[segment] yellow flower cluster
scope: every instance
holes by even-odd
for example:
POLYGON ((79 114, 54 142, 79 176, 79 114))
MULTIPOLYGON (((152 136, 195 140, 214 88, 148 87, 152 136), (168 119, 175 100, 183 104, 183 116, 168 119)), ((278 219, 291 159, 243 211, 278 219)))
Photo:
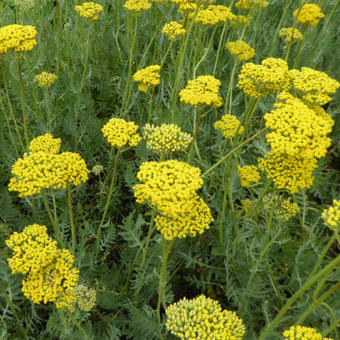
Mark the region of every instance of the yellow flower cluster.
POLYGON ((23 11, 28 11, 34 8, 35 2, 35 0, 14 0, 13 2, 15 6, 22 10, 23 11))
POLYGON ((155 127, 154 125, 146 124, 143 129, 145 134, 143 136, 146 141, 148 149, 154 152, 160 152, 158 153, 167 152, 165 153, 183 151, 188 147, 192 140, 192 138, 190 134, 182 132, 179 126, 172 124, 162 124, 161 126, 155 127))
POLYGON ((151 65, 147 67, 138 71, 133 75, 133 79, 137 82, 140 83, 138 87, 139 90, 146 93, 148 91, 149 87, 159 85, 160 81, 160 75, 159 73, 160 69, 160 65, 151 65))
POLYGON ((30 153, 25 153, 23 157, 18 159, 14 164, 11 172, 15 177, 11 178, 8 187, 8 191, 15 191, 19 192, 19 197, 24 197, 39 194, 42 190, 51 188, 56 189, 64 189, 71 184, 76 186, 87 181, 89 172, 84 161, 79 154, 70 152, 64 152, 60 154, 56 153, 60 146, 59 139, 55 139, 47 134, 36 138, 29 144, 30 153))
POLYGON ((325 17, 324 16, 319 6, 315 4, 304 4, 300 10, 296 9, 293 13, 294 17, 298 16, 297 17, 296 19, 298 23, 306 24, 312 26, 316 26, 321 18, 325 17))
MULTIPOLYGON (((195 0, 171 0, 169 1, 177 5, 180 11, 192 11, 196 9, 197 5, 195 0)), ((205 2, 208 0, 204 0, 205 2)))
POLYGON ((195 19, 195 23, 205 25, 214 25, 225 22, 228 20, 232 20, 235 16, 231 11, 232 10, 228 7, 223 5, 211 5, 204 9, 199 10, 197 14, 195 19))
POLYGON ((323 72, 307 67, 302 67, 301 71, 294 69, 290 70, 289 73, 292 85, 292 89, 298 97, 305 101, 310 105, 323 105, 327 103, 331 100, 330 94, 334 94, 340 86, 340 84, 337 80, 333 79, 323 72))
POLYGON ((131 147, 136 147, 142 138, 137 132, 138 126, 133 122, 128 122, 123 119, 117 118, 111 118, 103 127, 101 131, 109 143, 114 147, 121 148, 127 144, 131 147))
POLYGON ((32 140, 29 145, 29 151, 32 155, 32 153, 43 152, 51 154, 58 154, 60 150, 61 140, 60 138, 54 138, 50 133, 46 133, 46 134, 37 137, 32 140))
POLYGON ((251 166, 242 166, 244 167, 238 166, 238 170, 240 175, 241 186, 248 188, 250 187, 252 183, 258 183, 260 179, 260 174, 258 171, 257 167, 253 165, 249 165, 251 166))
POLYGON ((268 5, 268 1, 262 0, 239 0, 235 5, 235 7, 240 8, 245 10, 249 10, 251 9, 255 6, 267 7, 268 5))
POLYGON ((99 4, 97 4, 93 2, 85 2, 85 3, 75 6, 75 9, 78 14, 82 17, 90 21, 94 21, 98 20, 99 16, 101 13, 103 9, 103 7, 99 4))
POLYGON ((243 61, 248 60, 254 57, 255 55, 255 49, 248 45, 245 41, 239 40, 235 42, 227 42, 226 47, 231 54, 237 57, 238 60, 243 61))
POLYGON ((77 303, 80 310, 88 312, 89 311, 96 306, 96 293, 95 289, 89 288, 83 285, 78 285, 78 286, 74 288, 74 291, 76 300, 75 302, 77 303))
POLYGON ((104 169, 105 168, 101 165, 98 164, 94 166, 93 167, 91 170, 91 172, 97 176, 101 175, 100 174, 104 169))
POLYGON ((124 5, 125 8, 130 11, 134 11, 138 12, 143 10, 147 10, 151 8, 152 5, 150 1, 148 0, 127 0, 124 5))
POLYGON ((262 61, 260 66, 253 63, 247 63, 243 65, 239 76, 239 80, 237 86, 247 95, 256 98, 261 98, 281 90, 285 90, 289 89, 288 64, 283 59, 277 58, 267 58, 262 61))
POLYGON ((290 196, 289 198, 278 202, 278 208, 276 212, 279 218, 285 220, 287 220, 296 215, 300 210, 300 209, 297 203, 292 201, 290 196))
POLYGON ((315 158, 303 158, 298 155, 288 155, 275 152, 271 152, 258 161, 260 170, 266 172, 267 176, 273 180, 278 189, 286 189, 292 193, 292 194, 297 192, 301 189, 309 188, 313 182, 313 171, 317 166, 315 158))
POLYGON ((244 131, 244 127, 236 117, 232 115, 227 114, 222 116, 221 120, 215 122, 213 126, 217 130, 221 130, 224 137, 228 138, 232 138, 233 137, 237 134, 242 134, 244 131))
POLYGON ((186 31, 183 25, 182 24, 175 21, 171 21, 170 23, 165 24, 162 30, 162 33, 168 37, 169 39, 173 41, 180 37, 184 35, 186 31))
POLYGON ((41 226, 37 224, 33 224, 25 227, 21 233, 14 232, 7 241, 6 239, 6 245, 13 250, 13 256, 8 261, 13 274, 18 273, 26 275, 22 283, 22 291, 25 297, 38 304, 41 303, 55 302, 57 308, 68 306, 75 298, 73 290, 77 284, 79 276, 79 270, 73 266, 74 258, 68 250, 64 249, 58 249, 55 241, 48 236, 46 226, 41 226))
POLYGON ((138 180, 143 183, 133 186, 137 203, 148 203, 158 211, 159 215, 155 217, 155 222, 158 229, 166 239, 183 238, 189 235, 194 236, 198 233, 203 233, 204 230, 209 228, 209 225, 212 221, 210 210, 196 192, 200 189, 203 184, 200 174, 200 169, 193 167, 188 164, 175 160, 160 162, 145 162, 141 165, 137 175, 138 180))
POLYGON ((322 212, 322 217, 326 225, 333 230, 336 230, 340 225, 340 200, 333 200, 333 206, 330 207, 326 209, 322 212))
POLYGON ((57 79, 57 76, 53 73, 41 72, 40 74, 35 76, 35 80, 38 84, 40 87, 49 89, 57 79))
POLYGON ((221 308, 220 304, 216 301, 202 295, 191 300, 184 298, 177 302, 170 305, 166 310, 167 319, 166 326, 169 331, 183 340, 203 340, 207 339, 216 340, 227 340, 225 339, 241 340, 245 332, 245 327, 241 319, 237 316, 235 312, 228 311, 221 308))
POLYGON ((236 27, 244 24, 249 26, 250 23, 247 17, 242 15, 235 15, 231 20, 231 25, 236 26, 236 27))
POLYGON ((318 114, 307 106, 301 101, 285 91, 278 95, 279 102, 275 104, 276 109, 264 115, 266 123, 266 127, 274 131, 267 134, 266 138, 274 152, 283 153, 294 156, 309 158, 320 158, 326 155, 327 149, 331 143, 331 139, 325 136, 332 131, 333 121, 329 116, 328 120, 318 114))
POLYGON ((279 34, 280 38, 284 39, 286 43, 293 43, 299 41, 303 39, 303 35, 298 29, 293 27, 288 27, 290 28, 282 28, 279 32, 279 34))
POLYGON ((253 208, 254 204, 252 200, 250 199, 244 199, 242 200, 241 201, 242 209, 246 214, 250 212, 253 208))
POLYGON ((334 339, 324 337, 313 328, 301 326, 291 326, 290 329, 283 332, 284 340, 332 340, 334 339))
POLYGON ((208 75, 206 76, 200 76, 193 80, 189 80, 188 85, 183 89, 179 93, 180 101, 190 105, 194 105, 203 104, 210 105, 214 107, 218 107, 222 105, 222 99, 219 95, 219 88, 221 85, 220 81, 212 76, 208 75))
POLYGON ((14 50, 15 52, 28 51, 32 50, 35 46, 37 44, 36 37, 38 33, 35 27, 28 25, 26 26, 14 24, 10 25, 4 26, 0 28, 0 55, 8 52, 8 50, 14 50))

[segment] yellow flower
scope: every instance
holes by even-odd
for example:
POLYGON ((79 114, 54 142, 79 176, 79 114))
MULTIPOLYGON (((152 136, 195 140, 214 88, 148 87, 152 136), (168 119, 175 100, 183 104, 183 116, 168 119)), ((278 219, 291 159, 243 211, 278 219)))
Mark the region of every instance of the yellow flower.
POLYGON ((251 210, 252 212, 252 210, 254 206, 254 202, 252 200, 248 199, 243 199, 244 200, 241 200, 242 209, 247 215, 251 210))
POLYGON ((330 229, 335 230, 339 228, 340 226, 340 200, 335 200, 334 198, 333 202, 333 206, 330 207, 324 210, 321 215, 325 223, 330 229))
POLYGON ((184 35, 186 31, 183 25, 182 24, 175 21, 171 21, 170 23, 165 24, 162 30, 162 33, 168 37, 169 39, 173 41, 180 37, 184 35))
POLYGON ((236 26, 236 27, 244 24, 245 25, 249 26, 250 24, 250 23, 247 17, 243 15, 238 15, 234 16, 231 20, 231 25, 236 26))
POLYGON ((133 79, 137 82, 140 83, 138 87, 139 90, 146 93, 149 88, 149 87, 159 85, 160 81, 160 75, 159 73, 160 69, 160 65, 151 65, 147 67, 138 71, 133 75, 133 79))
POLYGON ((313 175, 313 171, 317 166, 315 158, 304 158, 298 155, 290 155, 278 153, 272 151, 263 158, 258 160, 260 170, 266 172, 267 176, 273 180, 278 189, 286 189, 292 194, 297 192, 301 189, 305 189, 310 188, 313 183, 314 178, 313 175))
POLYGON ((192 138, 190 134, 182 132, 179 126, 172 124, 163 124, 159 127, 156 127, 153 125, 146 124, 143 129, 144 131, 144 138, 147 144, 147 148, 152 151, 160 153, 163 152, 173 152, 184 151, 188 147, 192 140, 192 138))
POLYGON ((288 64, 283 59, 277 58, 267 58, 262 61, 260 66, 252 63, 247 63, 243 65, 239 76, 239 80, 237 86, 240 89, 247 95, 256 98, 261 98, 281 90, 288 90, 290 86, 288 74, 288 64))
POLYGON ((8 261, 13 274, 18 273, 26 275, 23 281, 22 291, 25 297, 29 298, 35 303, 42 303, 55 302, 57 308, 67 306, 74 301, 75 297, 73 290, 77 284, 79 276, 79 270, 73 266, 74 258, 68 250, 64 249, 58 249, 55 241, 48 236, 46 226, 41 226, 37 224, 33 224, 25 227, 21 233, 14 232, 6 241, 6 245, 13 250, 13 257, 9 258, 8 261))
POLYGON ((272 150, 278 153, 293 155, 298 155, 305 158, 320 158, 326 155, 327 149, 331 143, 331 139, 325 136, 332 131, 332 127, 334 123, 332 119, 325 119, 307 106, 303 102, 286 92, 283 92, 277 96, 279 102, 275 104, 276 109, 264 115, 266 123, 266 127, 274 131, 267 134, 266 138, 272 150))
POLYGON ((99 4, 97 4, 93 2, 86 2, 82 4, 75 6, 75 9, 78 14, 82 17, 90 21, 94 21, 98 20, 99 16, 101 13, 103 9, 103 7, 99 4))
POLYGON ((267 7, 268 5, 268 1, 262 0, 239 0, 235 5, 235 7, 247 10, 248 10, 252 9, 255 6, 267 7))
POLYGON ((46 133, 46 134, 37 137, 32 140, 29 145, 29 151, 30 153, 43 152, 53 154, 58 154, 60 149, 61 142, 61 138, 54 138, 50 133, 46 133))
POLYGON ((195 19, 195 23, 201 24, 204 25, 214 25, 225 22, 228 20, 230 20, 234 19, 235 15, 232 13, 230 8, 226 6, 220 5, 211 5, 204 9, 199 10, 197 14, 195 19))
POLYGON ((340 86, 340 83, 336 80, 330 77, 326 73, 307 67, 302 67, 301 71, 294 69, 289 71, 289 75, 292 83, 292 89, 301 99, 305 101, 310 105, 323 105, 327 103, 331 100, 330 94, 334 94, 340 86))
POLYGON ((135 147, 139 143, 142 138, 136 131, 138 130, 138 126, 133 122, 128 122, 123 119, 117 118, 112 118, 105 124, 101 130, 104 136, 110 144, 114 147, 121 148, 127 144, 131 147, 135 147))
POLYGON ((8 50, 14 50, 15 52, 28 51, 32 50, 37 43, 36 38, 38 33, 35 27, 30 25, 25 26, 15 24, 11 25, 0 27, 0 55, 8 52, 8 50))
POLYGON ((293 27, 288 27, 290 28, 282 28, 279 32, 279 34, 280 38, 284 39, 287 44, 292 43, 299 41, 303 39, 303 35, 298 29, 293 27))
POLYGON ((250 187, 252 183, 258 183, 260 179, 260 175, 256 166, 252 165, 248 166, 242 166, 244 167, 238 166, 238 170, 240 175, 241 186, 248 188, 250 187))
POLYGON ((255 55, 255 49, 250 46, 245 42, 241 40, 239 40, 235 42, 227 42, 226 47, 232 55, 236 56, 238 60, 243 61, 253 58, 255 55))
POLYGON ((237 340, 241 340, 245 332, 245 327, 241 319, 237 316, 235 312, 228 311, 221 308, 220 304, 216 301, 202 295, 198 297, 190 300, 184 298, 177 302, 170 305, 165 311, 167 316, 166 326, 169 331, 176 336, 184 340, 202 340, 206 339, 223 340, 230 339, 237 340))
POLYGON ((76 303, 77 303, 80 310, 85 311, 89 311, 96 306, 96 293, 95 289, 89 288, 83 285, 78 285, 78 286, 74 288, 74 291, 76 299, 76 303))
POLYGON ((43 72, 38 75, 36 75, 34 79, 38 84, 40 87, 49 89, 57 79, 57 76, 53 73, 52 73, 43 72))
POLYGON ((179 92, 180 101, 190 105, 194 105, 203 104, 210 105, 214 107, 218 107, 222 105, 222 99, 219 95, 219 88, 221 84, 219 80, 212 76, 208 75, 206 76, 200 76, 194 80, 189 80, 187 86, 179 92))
POLYGON ((297 17, 297 19, 296 19, 298 23, 306 24, 311 26, 315 26, 318 24, 319 20, 325 16, 322 12, 319 6, 315 4, 304 4, 299 11, 299 9, 296 9, 293 13, 294 17, 298 16, 297 17))
POLYGON ((301 326, 292 326, 289 328, 290 329, 283 332, 284 340, 335 340, 333 339, 324 337, 313 328, 301 326))
POLYGON ((237 134, 242 134, 244 131, 244 127, 236 117, 232 115, 227 114, 223 116, 222 116, 221 120, 218 121, 214 123, 214 128, 217 130, 221 130, 223 134, 224 137, 229 138, 233 137, 237 134))
POLYGON ((278 208, 276 212, 279 218, 285 220, 287 220, 296 215, 300 210, 300 209, 297 203, 291 201, 291 197, 287 198, 289 199, 282 200, 278 202, 278 208))
POLYGON ((125 8, 130 11, 134 11, 138 12, 142 10, 147 10, 151 8, 151 2, 148 0, 127 0, 124 5, 125 8))

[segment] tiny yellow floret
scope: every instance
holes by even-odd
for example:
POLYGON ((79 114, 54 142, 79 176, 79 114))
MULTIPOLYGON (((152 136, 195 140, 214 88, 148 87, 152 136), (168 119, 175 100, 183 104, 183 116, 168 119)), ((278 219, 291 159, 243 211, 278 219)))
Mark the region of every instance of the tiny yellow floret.
POLYGON ((52 73, 42 72, 40 74, 35 76, 34 79, 38 84, 41 88, 46 88, 46 89, 50 88, 57 79, 57 78, 56 74, 52 73))

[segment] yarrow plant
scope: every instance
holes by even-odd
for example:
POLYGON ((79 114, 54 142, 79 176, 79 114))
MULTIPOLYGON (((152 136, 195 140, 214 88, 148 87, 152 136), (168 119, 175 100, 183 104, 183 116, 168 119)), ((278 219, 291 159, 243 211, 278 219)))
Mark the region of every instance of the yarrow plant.
POLYGON ((159 73, 160 69, 160 65, 151 65, 147 67, 138 71, 133 75, 133 79, 137 82, 140 83, 138 87, 139 90, 146 93, 150 87, 155 86, 160 84, 160 75, 159 73))
POLYGON ((103 7, 99 4, 92 2, 85 2, 80 5, 75 6, 75 9, 78 14, 85 19, 89 20, 90 21, 97 21, 99 18, 99 16, 103 10, 103 7))
POLYGON ((22 291, 25 297, 38 304, 43 303, 54 302, 57 308, 68 306, 75 299, 74 288, 77 284, 79 276, 79 270, 73 266, 74 258, 67 249, 58 250, 56 242, 48 236, 46 226, 42 226, 37 224, 27 226, 21 233, 14 232, 6 242, 6 245, 13 251, 13 255, 8 261, 13 274, 18 273, 26 275, 22 283, 22 291))
POLYGON ((154 152, 160 153, 164 153, 184 151, 187 149, 192 140, 192 138, 190 134, 182 132, 179 126, 172 124, 162 124, 161 126, 157 126, 146 124, 143 128, 143 136, 146 141, 148 149, 154 152))
POLYGON ((147 10, 151 8, 151 2, 148 0, 127 0, 124 5, 124 6, 127 10, 132 11, 138 12, 142 10, 147 10))
POLYGON ((221 130, 222 133, 225 138, 231 138, 237 135, 237 134, 241 135, 244 131, 244 128, 240 121, 234 116, 232 115, 227 114, 222 116, 221 120, 218 121, 214 123, 214 128, 217 130, 221 130))
POLYGON ((260 179, 260 174, 258 171, 257 167, 253 165, 248 165, 250 166, 242 166, 244 167, 238 166, 238 170, 240 175, 241 186, 248 188, 250 187, 252 183, 258 183, 260 179))
POLYGON ((28 11, 34 8, 35 2, 35 0, 14 0, 13 2, 15 6, 22 10, 23 11, 28 11))
POLYGON ((235 42, 227 42, 226 47, 231 54, 235 56, 238 60, 243 61, 251 59, 255 56, 255 49, 248 45, 245 41, 239 40, 235 42))
POLYGON ((45 88, 47 89, 51 87, 57 79, 58 78, 56 74, 52 73, 42 72, 40 74, 36 75, 34 79, 38 84, 41 88, 45 88))
POLYGON ((339 229, 340 225, 340 200, 335 200, 334 198, 333 203, 334 204, 330 207, 324 210, 321 215, 325 223, 330 229, 335 230, 339 229))
POLYGON ((323 337, 320 333, 319 334, 315 328, 300 326, 292 326, 289 328, 290 329, 283 332, 284 340, 334 340, 334 339, 323 337))
POLYGON ((190 300, 184 298, 169 306, 166 310, 167 319, 166 324, 167 329, 173 334, 183 340, 197 339, 198 340, 208 339, 217 340, 227 340, 225 339, 242 340, 245 332, 245 327, 241 319, 233 312, 226 310, 222 310, 220 304, 216 301, 202 295, 198 297, 190 300))
POLYGON ((195 18, 195 23, 203 25, 214 25, 225 22, 228 20, 232 20, 235 16, 231 11, 229 7, 221 5, 210 5, 205 9, 199 10, 195 18))
POLYGON ((292 43, 299 41, 300 41, 303 39, 303 35, 298 29, 293 27, 288 27, 290 28, 283 28, 279 31, 279 35, 287 44, 292 43))
POLYGON ((249 10, 256 6, 267 7, 268 5, 268 1, 262 0, 239 0, 235 5, 235 7, 246 10, 249 10))
POLYGON ((80 284, 74 288, 75 300, 75 302, 80 310, 87 312, 88 312, 96 306, 96 290, 92 288, 89 288, 84 285, 80 284))
POLYGON ((319 6, 315 4, 304 4, 300 9, 296 9, 293 13, 294 17, 296 17, 296 21, 299 23, 306 24, 311 26, 315 26, 318 24, 319 20, 323 18, 324 16, 319 6))
POLYGON ((171 21, 170 23, 165 24, 162 30, 162 33, 168 37, 169 39, 173 41, 185 35, 186 30, 185 30, 184 26, 180 23, 175 21, 171 21))

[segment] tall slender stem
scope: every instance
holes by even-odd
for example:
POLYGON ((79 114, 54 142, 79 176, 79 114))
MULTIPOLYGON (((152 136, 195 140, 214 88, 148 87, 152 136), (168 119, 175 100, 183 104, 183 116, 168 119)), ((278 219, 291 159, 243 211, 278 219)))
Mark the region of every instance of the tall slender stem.
POLYGON ((194 132, 192 141, 190 150, 188 155, 187 162, 189 163, 191 159, 192 155, 192 154, 196 140, 199 128, 201 117, 202 110, 203 109, 199 108, 197 110, 197 115, 196 126, 194 132))
POLYGON ((114 166, 114 169, 108 196, 103 215, 99 226, 97 231, 96 252, 96 260, 99 254, 99 245, 101 236, 102 228, 103 225, 105 221, 108 210, 112 196, 113 190, 115 185, 117 172, 119 160, 120 152, 120 148, 118 148, 116 155, 114 166))
POLYGON ((52 130, 52 119, 49 100, 49 95, 48 88, 45 88, 45 98, 47 111, 48 121, 48 128, 50 133, 54 132, 52 130))
POLYGON ((72 251, 73 253, 75 248, 76 242, 76 237, 74 219, 72 205, 72 189, 70 183, 67 188, 67 196, 69 215, 71 227, 72 239, 72 251))
POLYGON ((17 53, 17 62, 19 75, 20 93, 22 110, 23 116, 24 132, 25 140, 28 147, 29 142, 28 141, 27 121, 27 116, 24 98, 24 93, 23 82, 22 71, 21 58, 19 53, 17 53))
POLYGON ((90 340, 90 338, 84 329, 81 325, 73 316, 71 311, 67 308, 65 308, 66 312, 68 316, 72 322, 79 330, 82 334, 85 340, 90 340))

